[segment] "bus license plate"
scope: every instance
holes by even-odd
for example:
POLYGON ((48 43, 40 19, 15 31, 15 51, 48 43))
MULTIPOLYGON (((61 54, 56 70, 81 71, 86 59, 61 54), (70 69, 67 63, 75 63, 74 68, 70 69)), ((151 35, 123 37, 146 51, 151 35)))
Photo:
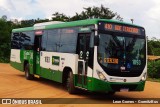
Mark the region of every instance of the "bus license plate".
POLYGON ((124 88, 120 89, 120 92, 128 92, 130 90, 127 88, 124 88))

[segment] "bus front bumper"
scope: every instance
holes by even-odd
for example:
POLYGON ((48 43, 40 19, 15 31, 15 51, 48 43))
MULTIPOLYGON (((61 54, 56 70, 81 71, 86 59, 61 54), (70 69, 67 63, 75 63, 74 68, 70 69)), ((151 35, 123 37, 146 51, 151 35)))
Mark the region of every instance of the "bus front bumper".
POLYGON ((108 82, 100 80, 93 78, 92 81, 92 85, 89 87, 87 88, 91 91, 102 92, 113 92, 128 91, 144 91, 145 81, 136 82, 132 83, 128 83, 124 82, 123 83, 115 82, 108 82))

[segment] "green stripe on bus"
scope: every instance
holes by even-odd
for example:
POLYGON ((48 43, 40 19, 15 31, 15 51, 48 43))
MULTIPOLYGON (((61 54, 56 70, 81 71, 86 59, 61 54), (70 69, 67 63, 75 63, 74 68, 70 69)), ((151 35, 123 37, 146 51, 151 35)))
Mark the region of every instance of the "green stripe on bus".
POLYGON ((18 70, 23 71, 24 71, 23 68, 23 64, 22 63, 14 62, 11 61, 10 64, 11 66, 18 70))
POLYGON ((41 77, 51 80, 62 83, 62 72, 60 71, 54 70, 43 68, 41 66, 41 77))

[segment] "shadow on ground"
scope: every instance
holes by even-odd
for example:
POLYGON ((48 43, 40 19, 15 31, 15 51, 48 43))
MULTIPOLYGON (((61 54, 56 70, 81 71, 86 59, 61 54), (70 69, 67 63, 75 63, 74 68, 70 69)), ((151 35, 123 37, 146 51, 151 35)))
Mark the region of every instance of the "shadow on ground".
MULTIPOLYGON (((46 100, 47 104, 49 102, 50 104, 50 101, 52 105, 54 103, 52 102, 56 103, 65 104, 63 103, 67 104, 66 103, 72 104, 70 103, 75 104, 102 104, 111 103, 114 101, 112 100, 117 100, 128 99, 132 100, 133 99, 129 97, 124 95, 119 95, 115 94, 113 95, 109 95, 105 93, 91 92, 84 91, 82 90, 78 90, 78 93, 74 94, 78 96, 82 96, 84 98, 62 98, 50 99, 46 100)), ((35 78, 34 80, 30 80, 28 81, 32 81, 40 83, 46 85, 56 88, 59 90, 66 91, 64 92, 68 93, 64 85, 60 83, 49 80, 42 78, 35 78)), ((25 78, 25 76, 23 75, 17 75, 18 77, 26 79, 25 78)))

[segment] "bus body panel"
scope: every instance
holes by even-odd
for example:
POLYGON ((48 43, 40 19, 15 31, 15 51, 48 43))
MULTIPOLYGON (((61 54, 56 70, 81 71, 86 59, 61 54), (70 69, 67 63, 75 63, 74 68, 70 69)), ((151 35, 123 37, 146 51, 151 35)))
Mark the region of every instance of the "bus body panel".
POLYGON ((41 76, 48 79, 54 80, 58 82, 62 82, 62 76, 64 68, 67 67, 72 68, 70 69, 74 72, 72 73, 75 74, 77 73, 77 68, 76 70, 77 65, 77 61, 76 60, 78 59, 78 55, 74 54, 56 53, 58 52, 49 52, 41 51, 40 54, 41 54, 40 61, 41 72, 40 76, 41 76), (44 73, 46 72, 48 71, 48 75, 44 73))
POLYGON ((30 73, 33 74, 34 74, 33 70, 34 72, 33 67, 33 50, 25 50, 11 49, 11 55, 10 62, 12 66, 21 71, 24 71, 24 65, 25 61, 27 61, 30 67, 30 73))
POLYGON ((23 65, 20 59, 20 50, 16 49, 11 49, 10 62, 11 66, 12 66, 17 69, 21 71, 23 71, 23 65))

